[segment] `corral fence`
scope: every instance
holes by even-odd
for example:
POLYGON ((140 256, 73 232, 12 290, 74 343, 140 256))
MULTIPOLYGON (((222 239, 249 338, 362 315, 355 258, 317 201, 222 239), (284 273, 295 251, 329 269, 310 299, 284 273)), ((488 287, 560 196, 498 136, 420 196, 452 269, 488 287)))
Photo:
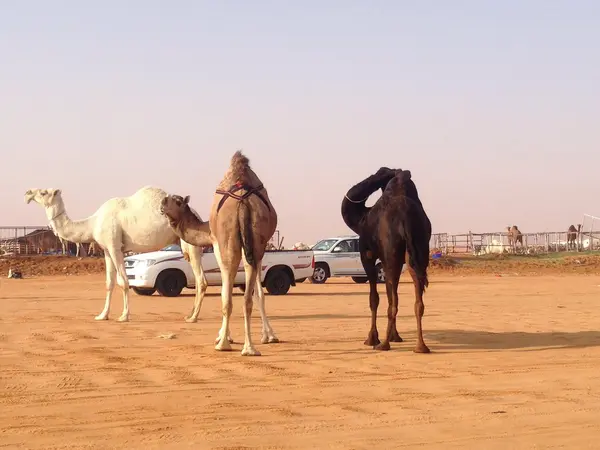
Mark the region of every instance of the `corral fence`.
POLYGON ((591 226, 587 228, 582 227, 578 233, 569 233, 568 231, 550 232, 522 233, 519 241, 512 243, 508 232, 474 233, 454 234, 442 233, 434 234, 430 243, 432 251, 448 254, 469 253, 475 255, 511 253, 520 254, 539 254, 555 252, 568 252, 595 251, 600 250, 600 219, 596 219, 597 231, 591 226))
MULTIPOLYGON (((67 255, 74 256, 77 252, 77 245, 71 242, 64 241, 64 247, 62 242, 48 226, 18 226, 6 227, 0 227, 0 256, 55 255, 67 255)), ((82 255, 89 255, 89 244, 80 244, 83 248, 82 255)))

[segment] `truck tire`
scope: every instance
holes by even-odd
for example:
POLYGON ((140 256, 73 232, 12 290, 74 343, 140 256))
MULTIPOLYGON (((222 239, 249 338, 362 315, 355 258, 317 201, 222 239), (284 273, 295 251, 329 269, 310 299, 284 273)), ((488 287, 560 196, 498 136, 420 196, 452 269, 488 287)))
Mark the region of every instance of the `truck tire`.
POLYGON ((168 269, 161 272, 158 277, 156 283, 156 288, 159 294, 166 297, 174 297, 179 296, 186 284, 186 278, 184 273, 177 269, 168 269))
POLYGON ((289 275, 285 270, 276 268, 270 271, 267 276, 265 282, 265 287, 268 293, 272 295, 285 295, 289 291, 292 282, 289 275))
POLYGON ((305 282, 307 278, 305 277, 306 278, 301 278, 297 280, 296 281, 297 284, 303 283, 305 282))
POLYGON ((313 274, 311 278, 313 283, 317 284, 321 284, 325 283, 329 276, 329 269, 326 263, 321 263, 321 262, 316 264, 313 274))
POLYGON ((146 288, 132 287, 132 289, 137 295, 144 296, 149 296, 153 295, 156 291, 156 289, 154 288, 146 288))
POLYGON ((354 282, 358 284, 362 284, 368 282, 368 277, 351 277, 354 282))

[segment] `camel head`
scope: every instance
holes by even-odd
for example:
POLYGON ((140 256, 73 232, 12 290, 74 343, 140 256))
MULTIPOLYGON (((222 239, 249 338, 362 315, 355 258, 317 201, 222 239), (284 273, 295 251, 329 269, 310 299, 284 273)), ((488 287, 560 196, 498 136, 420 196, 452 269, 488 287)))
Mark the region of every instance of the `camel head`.
POLYGON ((382 194, 390 180, 394 178, 398 173, 402 172, 402 169, 391 169, 387 167, 382 167, 373 175, 378 178, 382 180, 381 190, 382 194))
POLYGON ((58 206, 62 202, 61 191, 60 189, 54 189, 51 188, 47 189, 31 189, 25 192, 25 201, 28 205, 32 200, 46 208, 50 208, 54 206, 58 206))
POLYGON ((189 206, 190 196, 183 197, 178 195, 168 195, 162 199, 160 209, 161 213, 167 217, 172 225, 181 222, 186 214, 191 213, 191 210, 189 206))
POLYGON ((408 170, 403 170, 399 169, 394 171, 392 177, 382 189, 383 192, 388 191, 392 192, 403 187, 404 183, 409 180, 411 180, 411 172, 408 170))

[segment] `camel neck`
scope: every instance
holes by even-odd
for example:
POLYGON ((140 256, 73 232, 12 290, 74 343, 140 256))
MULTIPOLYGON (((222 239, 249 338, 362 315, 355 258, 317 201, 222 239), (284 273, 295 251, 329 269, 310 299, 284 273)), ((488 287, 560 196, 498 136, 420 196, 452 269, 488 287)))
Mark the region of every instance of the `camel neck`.
POLYGON ((48 208, 46 212, 49 220, 49 224, 54 233, 61 238, 75 243, 90 242, 93 240, 94 216, 83 220, 73 221, 68 217, 64 205, 59 205, 54 208, 48 208))
POLYGON ((372 194, 382 187, 381 179, 373 175, 352 187, 347 193, 342 201, 341 210, 343 219, 347 226, 356 233, 360 234, 360 225, 366 216, 370 208, 366 207, 366 202, 372 194))
POLYGON ((347 226, 355 233, 360 234, 361 224, 370 209, 365 206, 365 202, 358 203, 350 201, 346 196, 342 202, 341 210, 343 219, 347 226))
POLYGON ((212 240, 209 222, 203 222, 199 219, 190 211, 189 214, 185 215, 183 220, 178 223, 174 229, 176 235, 184 241, 194 246, 205 247, 213 245, 212 240))

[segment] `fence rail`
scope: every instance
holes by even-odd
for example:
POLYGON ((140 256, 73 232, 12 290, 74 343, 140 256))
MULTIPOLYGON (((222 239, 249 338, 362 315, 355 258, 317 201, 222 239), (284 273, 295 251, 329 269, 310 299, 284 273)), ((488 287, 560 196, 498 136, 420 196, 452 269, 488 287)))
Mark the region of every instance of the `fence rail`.
MULTIPOLYGON (((0 255, 34 255, 39 254, 48 255, 52 254, 77 255, 77 245, 71 242, 63 241, 47 226, 19 226, 7 227, 0 227, 0 255)), ((81 255, 88 255, 90 250, 88 244, 81 244, 84 250, 81 255)))
MULTIPOLYGON (((447 254, 470 253, 476 255, 481 255, 491 253, 507 253, 530 254, 569 251, 579 252, 600 250, 600 218, 585 214, 582 226, 578 232, 574 234, 566 231, 554 232, 522 233, 520 241, 515 244, 510 243, 508 232, 475 233, 471 232, 459 234, 439 233, 433 234, 430 243, 430 250, 447 254)), ((2 226, 0 230, 0 255, 70 254, 75 255, 77 251, 75 243, 66 243, 64 250, 61 241, 48 226, 2 226)), ((283 243, 278 229, 271 242, 275 248, 283 243)), ((83 243, 85 251, 84 255, 89 253, 89 247, 83 243)))
POLYGON ((469 253, 476 255, 505 253, 532 254, 569 251, 579 252, 584 251, 595 251, 600 250, 600 223, 596 231, 591 230, 587 231, 582 230, 575 233, 566 231, 554 232, 521 233, 516 242, 511 242, 511 235, 507 232, 451 234, 441 233, 432 235, 430 246, 432 250, 446 254, 469 253))

